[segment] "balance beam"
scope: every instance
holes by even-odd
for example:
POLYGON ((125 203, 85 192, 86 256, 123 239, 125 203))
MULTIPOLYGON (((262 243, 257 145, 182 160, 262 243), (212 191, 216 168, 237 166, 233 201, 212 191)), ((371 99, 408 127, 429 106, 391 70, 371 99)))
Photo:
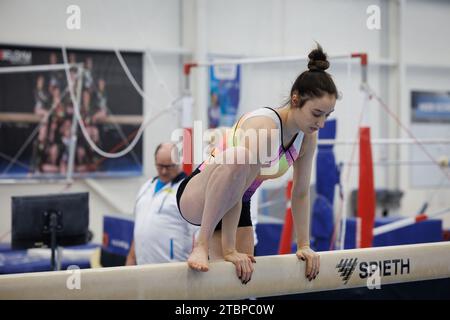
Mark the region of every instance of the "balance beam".
POLYGON ((416 281, 446 278, 450 278, 450 242, 435 243, 322 252, 320 272, 316 279, 310 282, 305 277, 305 262, 298 260, 294 254, 257 257, 253 276, 250 282, 244 286, 237 278, 234 265, 228 262, 219 261, 210 263, 210 270, 204 273, 190 270, 185 262, 137 266, 88 269, 73 271, 62 271, 4 275, 0 275, 0 299, 169 299, 173 300, 184 299, 242 299, 252 297, 262 297, 322 291, 363 287, 368 286, 369 272, 370 266, 378 266, 380 273, 380 285, 416 281), (78 273, 80 289, 67 285, 78 273))

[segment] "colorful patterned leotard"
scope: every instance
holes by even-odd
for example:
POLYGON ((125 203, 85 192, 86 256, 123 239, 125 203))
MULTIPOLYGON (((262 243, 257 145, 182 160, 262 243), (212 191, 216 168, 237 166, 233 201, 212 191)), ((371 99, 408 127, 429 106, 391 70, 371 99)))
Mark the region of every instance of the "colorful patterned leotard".
MULTIPOLYGON (((239 145, 235 133, 237 128, 246 120, 253 117, 264 116, 273 119, 276 123, 279 134, 279 141, 278 151, 275 151, 276 155, 270 160, 263 164, 263 168, 260 175, 258 175, 250 186, 245 192, 243 196, 243 202, 249 201, 251 197, 264 180, 276 178, 281 176, 285 173, 298 157, 304 137, 304 133, 300 132, 295 135, 287 147, 285 148, 282 141, 283 133, 282 121, 279 115, 274 109, 266 107, 267 108, 261 108, 243 115, 235 125, 231 129, 227 131, 223 138, 211 152, 211 156, 214 157, 217 153, 222 151, 229 147, 239 145), (266 174, 262 173, 265 169, 266 174)), ((208 165, 206 160, 198 167, 201 172, 208 165)))

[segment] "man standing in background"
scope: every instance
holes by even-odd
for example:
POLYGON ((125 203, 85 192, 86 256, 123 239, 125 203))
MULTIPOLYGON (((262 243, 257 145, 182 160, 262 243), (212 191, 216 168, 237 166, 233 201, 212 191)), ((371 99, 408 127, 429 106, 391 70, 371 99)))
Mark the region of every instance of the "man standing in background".
POLYGON ((145 264, 185 261, 192 250, 194 234, 198 228, 185 221, 181 216, 177 208, 176 193, 181 181, 186 177, 180 166, 173 161, 172 153, 176 147, 171 143, 162 143, 155 149, 155 162, 158 176, 146 182, 141 188, 136 199, 135 208, 135 215, 134 238, 130 251, 127 257, 126 265, 145 264))

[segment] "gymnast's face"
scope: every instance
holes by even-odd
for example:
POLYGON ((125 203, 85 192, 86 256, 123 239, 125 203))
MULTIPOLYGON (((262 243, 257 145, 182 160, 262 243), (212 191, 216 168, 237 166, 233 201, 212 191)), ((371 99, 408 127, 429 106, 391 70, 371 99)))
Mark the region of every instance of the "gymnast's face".
MULTIPOLYGON (((302 131, 306 134, 312 134, 320 129, 324 127, 325 122, 330 115, 334 111, 334 107, 336 102, 336 98, 334 95, 326 94, 320 98, 315 98, 307 100, 304 105, 300 108, 294 108, 294 117, 295 121, 300 129, 302 131)), ((293 100, 294 103, 297 100, 293 100)))

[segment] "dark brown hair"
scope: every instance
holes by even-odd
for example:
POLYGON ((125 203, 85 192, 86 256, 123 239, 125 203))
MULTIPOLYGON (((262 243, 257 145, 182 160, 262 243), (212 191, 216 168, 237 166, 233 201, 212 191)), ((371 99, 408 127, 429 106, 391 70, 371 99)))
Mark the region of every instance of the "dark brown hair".
POLYGON ((291 89, 290 96, 288 103, 290 102, 293 94, 298 92, 299 96, 299 105, 300 109, 308 100, 315 98, 320 98, 327 94, 333 95, 338 99, 338 92, 331 75, 325 71, 330 65, 325 52, 324 54, 322 47, 317 43, 317 48, 311 51, 308 56, 309 60, 308 65, 308 70, 300 74, 295 81, 291 89))

